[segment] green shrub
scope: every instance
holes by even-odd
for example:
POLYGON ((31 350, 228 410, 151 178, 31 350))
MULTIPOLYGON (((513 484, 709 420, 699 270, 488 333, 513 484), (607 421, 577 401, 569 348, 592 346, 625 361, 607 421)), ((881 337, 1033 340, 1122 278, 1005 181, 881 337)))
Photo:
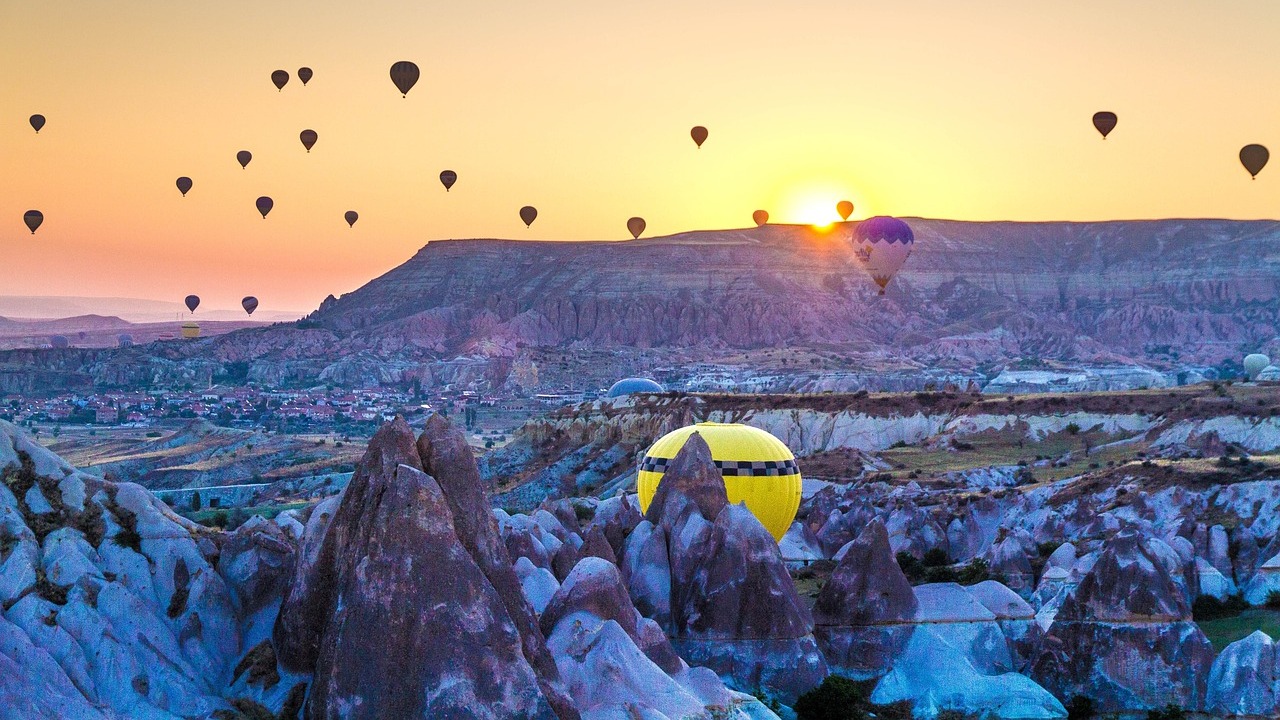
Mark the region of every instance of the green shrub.
POLYGON ((819 687, 799 697, 793 708, 797 715, 798 720, 863 720, 866 716, 863 707, 867 701, 863 689, 854 681, 835 675, 827 676, 819 687))
POLYGON ((1268 593, 1265 603, 1265 606, 1270 609, 1280 610, 1280 591, 1273 590, 1268 593))
POLYGON ((1065 706, 1068 714, 1068 720, 1092 720, 1096 715, 1096 710, 1094 701, 1090 698, 1082 695, 1074 695, 1065 706))
POLYGON ((945 566, 949 564, 949 559, 946 551, 940 548, 932 548, 925 553, 923 557, 923 563, 925 567, 933 568, 945 566))
POLYGON ((1146 715, 1146 720, 1187 720, 1187 711, 1172 704, 1168 704, 1163 709, 1155 710, 1149 710, 1146 715))
POLYGON ((1197 621, 1203 621, 1235 617, 1250 607, 1241 594, 1237 594, 1224 600, 1208 595, 1202 595, 1196 598, 1192 606, 1193 619, 1197 621))

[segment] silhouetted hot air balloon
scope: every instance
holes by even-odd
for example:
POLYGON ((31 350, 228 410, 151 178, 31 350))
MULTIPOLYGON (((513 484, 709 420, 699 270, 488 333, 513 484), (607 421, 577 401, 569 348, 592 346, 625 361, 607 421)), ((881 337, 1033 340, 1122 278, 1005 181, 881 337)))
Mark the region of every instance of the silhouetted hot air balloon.
POLYGON ((525 206, 520 209, 519 214, 521 220, 525 223, 528 228, 537 217, 537 209, 531 206, 525 206))
POLYGON ((1118 118, 1115 113, 1107 111, 1102 111, 1094 114, 1092 120, 1094 126, 1105 140, 1109 134, 1116 126, 1118 122, 1118 118))
POLYGON ((242 167, 243 170, 252 159, 252 153, 246 150, 242 150, 236 153, 236 158, 238 162, 242 167))
POLYGON ((858 223, 853 230, 851 240, 856 254, 866 270, 881 289, 879 294, 884 295, 885 288, 909 256, 913 248, 914 236, 909 226, 903 221, 888 216, 877 216, 858 223))
POLYGON ((451 170, 445 170, 440 173, 440 180, 447 192, 457 182, 457 173, 451 170))
POLYGON ((251 316, 258 306, 259 302, 257 298, 253 296, 248 296, 242 299, 242 307, 246 312, 247 314, 251 316))
POLYGON ((837 203, 836 208, 838 213, 843 220, 847 221, 854 211, 854 205, 851 201, 843 200, 837 203))
POLYGON ((314 130, 306 129, 300 133, 300 139, 309 154, 311 148, 313 147, 318 139, 318 135, 314 130))
POLYGON ((185 198, 186 193, 191 190, 193 183, 189 177, 183 176, 178 178, 175 184, 185 198))
POLYGON ((271 76, 271 80, 278 90, 282 90, 289 80, 289 74, 283 70, 277 70, 272 72, 271 76))
POLYGON ((347 211, 344 215, 344 219, 348 222, 349 226, 353 227, 354 223, 358 220, 358 213, 354 211, 347 211))
POLYGON ((646 227, 646 223, 644 219, 640 217, 632 217, 627 222, 627 229, 632 234, 633 239, 637 239, 642 234, 646 227))
POLYGON ((35 114, 29 117, 29 122, 37 134, 43 128, 46 123, 46 120, 44 116, 40 114, 35 114))
POLYGON ((43 222, 43 214, 37 210, 29 210, 24 213, 24 221, 26 225, 30 230, 33 235, 43 222))
POLYGON ((65 336, 61 335, 55 335, 50 338, 50 344, 53 348, 60 349, 66 349, 70 347, 69 339, 65 336))
POLYGON ((690 133, 692 138, 699 149, 704 142, 705 142, 709 135, 707 128, 700 126, 696 126, 692 128, 690 133))
POLYGON ((756 210, 752 215, 753 220, 757 226, 762 226, 768 223, 769 217, 769 213, 764 210, 756 210))
POLYGON ((418 66, 414 63, 410 61, 398 61, 391 66, 390 71, 390 77, 395 85, 402 93, 402 97, 407 97, 407 94, 417 82, 420 76, 420 72, 418 66))
POLYGON ((298 77, 305 87, 314 74, 310 67, 300 67, 297 72, 298 77))
POLYGON ((1245 146, 1240 150, 1239 157, 1240 161, 1252 177, 1256 179, 1257 174, 1265 167, 1269 159, 1269 152, 1267 148, 1259 144, 1250 144, 1245 146))
POLYGON ((190 312, 194 313, 201 301, 199 297, 195 295, 189 295, 184 298, 184 303, 190 312))
POLYGON ((267 196, 260 196, 255 203, 256 207, 264 219, 265 219, 273 207, 273 202, 271 198, 267 196))

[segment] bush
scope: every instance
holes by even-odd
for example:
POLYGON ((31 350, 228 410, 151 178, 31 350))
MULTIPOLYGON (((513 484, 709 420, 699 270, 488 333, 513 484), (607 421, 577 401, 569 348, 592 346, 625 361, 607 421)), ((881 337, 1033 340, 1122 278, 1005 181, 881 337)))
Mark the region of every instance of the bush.
POLYGON ((1172 704, 1168 704, 1163 709, 1147 711, 1146 720, 1187 720, 1187 711, 1172 704))
POLYGON ((1193 619, 1197 621, 1203 621, 1235 617, 1250 607, 1241 594, 1228 597, 1225 601, 1209 595, 1202 595, 1196 598, 1192 606, 1193 619))
POLYGON ((1280 610, 1280 591, 1273 590, 1268 593, 1265 603, 1265 606, 1270 609, 1280 610))
POLYGON ((927 567, 939 567, 949 565, 949 560, 946 551, 940 548, 932 548, 925 553, 923 557, 923 564, 927 567))
POLYGON ((819 687, 799 697, 793 708, 799 720, 861 720, 867 716, 863 708, 866 703, 866 697, 861 687, 853 681, 836 675, 829 675, 819 687))
POLYGON ((1082 695, 1076 695, 1065 705, 1068 715, 1068 720, 1092 720, 1096 715, 1095 703, 1092 699, 1082 695))

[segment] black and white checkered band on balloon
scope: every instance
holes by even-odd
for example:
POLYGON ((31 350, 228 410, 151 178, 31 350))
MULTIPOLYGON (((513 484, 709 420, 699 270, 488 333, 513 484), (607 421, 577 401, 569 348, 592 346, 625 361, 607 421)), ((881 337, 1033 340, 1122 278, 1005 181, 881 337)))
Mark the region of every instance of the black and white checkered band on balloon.
MULTIPOLYGON (((797 475, 800 471, 794 458, 785 460, 749 461, 713 461, 723 476, 782 476, 797 475)), ((672 459, 646 456, 638 467, 641 472, 665 473, 667 467, 672 459)))

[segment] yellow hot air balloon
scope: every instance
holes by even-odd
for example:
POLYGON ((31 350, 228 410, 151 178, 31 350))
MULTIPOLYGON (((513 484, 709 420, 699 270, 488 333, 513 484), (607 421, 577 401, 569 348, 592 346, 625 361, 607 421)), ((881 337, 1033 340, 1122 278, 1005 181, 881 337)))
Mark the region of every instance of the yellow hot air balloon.
POLYGON ((181 334, 184 339, 195 339, 200 337, 201 329, 199 324, 194 322, 186 322, 181 325, 181 334))
POLYGON ((674 458, 694 432, 699 433, 710 449, 712 457, 723 476, 729 502, 734 504, 743 503, 776 540, 781 540, 794 520, 801 499, 802 479, 793 454, 784 443, 766 431, 742 424, 705 422, 680 428, 660 438, 649 448, 641 462, 638 474, 638 492, 642 512, 647 511, 669 462, 674 458))

